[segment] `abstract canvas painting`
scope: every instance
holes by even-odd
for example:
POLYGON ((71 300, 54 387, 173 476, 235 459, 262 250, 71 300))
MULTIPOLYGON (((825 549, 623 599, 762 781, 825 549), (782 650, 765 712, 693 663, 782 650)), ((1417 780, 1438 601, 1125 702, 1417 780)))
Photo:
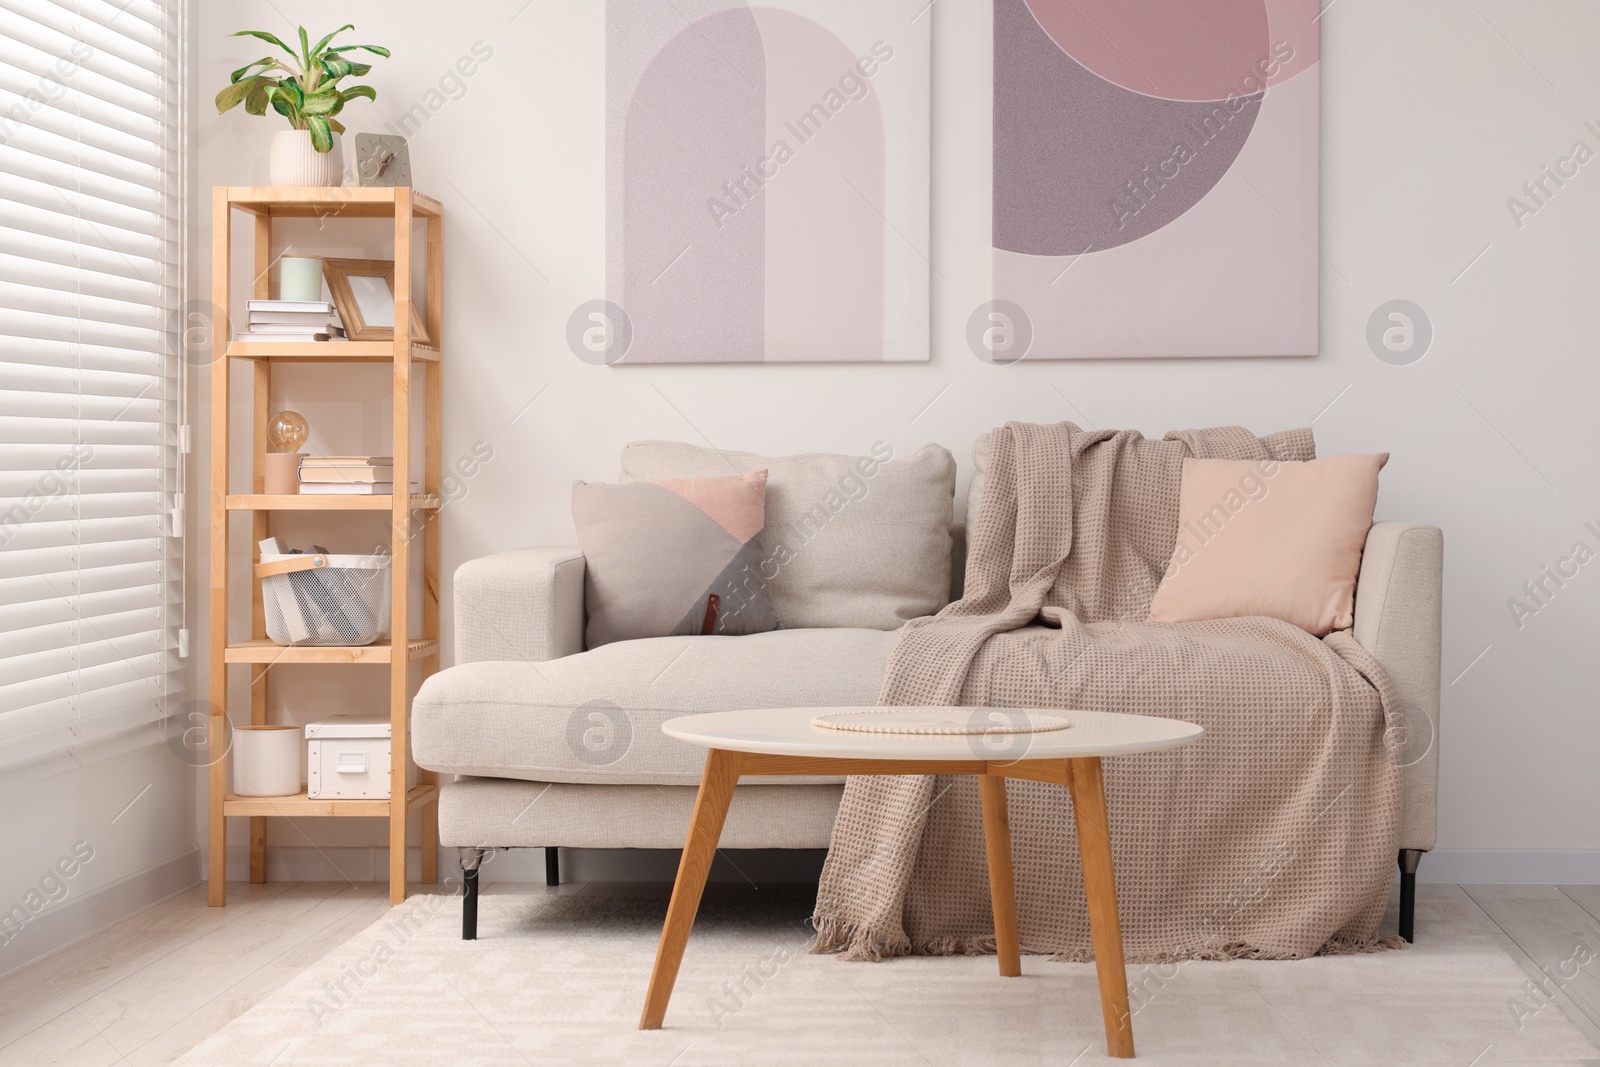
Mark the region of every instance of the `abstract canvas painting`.
POLYGON ((1004 354, 1005 360, 1140 357, 1316 355, 1318 348, 1319 17, 1317 0, 994 0, 992 307, 980 308, 997 329, 982 333, 1027 349, 1004 354))
POLYGON ((927 360, 928 356, 929 19, 914 0, 778 0, 758 6, 739 0, 608 0, 606 8, 606 292, 629 339, 620 363, 927 360))

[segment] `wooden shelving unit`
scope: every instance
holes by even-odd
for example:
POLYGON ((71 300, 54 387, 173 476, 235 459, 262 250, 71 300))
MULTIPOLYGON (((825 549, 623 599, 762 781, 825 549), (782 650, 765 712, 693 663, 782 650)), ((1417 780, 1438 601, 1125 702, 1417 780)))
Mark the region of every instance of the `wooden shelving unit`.
POLYGON ((410 189, 218 187, 213 193, 213 324, 210 584, 210 724, 208 901, 213 907, 226 904, 226 818, 249 818, 250 881, 265 882, 268 817, 380 817, 389 819, 390 903, 405 899, 407 835, 414 818, 422 828, 422 882, 437 881, 437 785, 434 774, 419 770, 417 784, 407 790, 409 667, 420 660, 425 676, 438 670, 442 404, 440 348, 410 341, 414 220, 426 220, 424 319, 433 338, 443 337, 443 209, 439 202, 410 189), (241 797, 228 793, 229 760, 226 753, 229 665, 247 665, 251 681, 249 723, 267 724, 269 671, 282 664, 387 665, 392 729, 391 798, 387 800, 310 800, 305 793, 286 797, 241 797), (416 531, 414 536, 392 537, 391 634, 403 637, 354 647, 285 647, 266 639, 261 583, 251 576, 251 636, 245 640, 230 639, 229 515, 250 512, 252 561, 276 511, 388 511, 392 530, 416 531), (395 335, 392 342, 242 343, 232 341, 230 255, 236 215, 248 216, 254 239, 253 298, 267 298, 273 218, 393 218, 395 252, 395 335), (264 462, 273 366, 277 363, 354 363, 392 364, 394 482, 405 486, 415 479, 410 454, 415 432, 411 411, 413 384, 420 377, 424 392, 422 493, 405 496, 277 496, 264 493, 264 462), (229 406, 234 373, 249 374, 254 396, 249 442, 252 465, 251 492, 230 493, 229 470, 234 443, 229 406), (419 544, 422 568, 421 637, 411 637, 412 562, 419 544))

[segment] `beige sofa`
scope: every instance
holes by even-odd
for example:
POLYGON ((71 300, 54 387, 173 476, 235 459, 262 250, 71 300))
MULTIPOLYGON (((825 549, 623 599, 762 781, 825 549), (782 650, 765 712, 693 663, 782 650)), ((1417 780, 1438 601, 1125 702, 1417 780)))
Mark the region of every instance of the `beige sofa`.
MULTIPOLYGON (((868 457, 812 456, 772 458, 646 441, 624 449, 622 481, 769 469, 766 575, 782 630, 742 637, 667 637, 584 648, 585 561, 576 547, 524 548, 468 562, 455 575, 455 665, 428 679, 414 701, 412 744, 418 765, 459 777, 442 788, 439 817, 441 844, 461 848, 466 887, 463 936, 475 937, 477 869, 486 850, 542 846, 550 882, 558 881, 557 848, 681 848, 705 754, 662 735, 659 724, 680 714, 727 709, 874 704, 899 624, 935 610, 959 592, 962 528, 953 521, 954 461, 936 445, 896 458, 880 445, 868 457)), ((1401 933, 1409 939, 1416 863, 1435 841, 1442 536, 1436 527, 1378 521, 1369 534, 1358 580, 1354 636, 1388 668, 1402 699, 1404 784, 1401 933)), ((826 848, 842 787, 842 779, 750 779, 739 786, 721 839, 724 848, 826 848)), ((987 437, 978 440, 967 514, 976 515, 987 437)))

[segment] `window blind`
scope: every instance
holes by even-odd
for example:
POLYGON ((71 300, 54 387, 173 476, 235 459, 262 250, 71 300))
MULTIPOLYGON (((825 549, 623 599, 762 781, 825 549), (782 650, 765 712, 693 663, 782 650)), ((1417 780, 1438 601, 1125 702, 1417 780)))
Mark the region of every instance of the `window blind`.
POLYGON ((182 599, 181 320, 183 244, 182 0, 0 0, 0 766, 22 763, 162 720, 172 697, 182 599))

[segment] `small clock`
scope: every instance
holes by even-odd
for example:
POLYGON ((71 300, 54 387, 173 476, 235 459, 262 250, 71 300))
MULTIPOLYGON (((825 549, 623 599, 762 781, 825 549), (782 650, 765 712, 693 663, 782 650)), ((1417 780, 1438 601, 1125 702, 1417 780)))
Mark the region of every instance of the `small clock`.
POLYGON ((357 185, 365 187, 411 187, 408 145, 404 137, 363 133, 355 135, 357 185))

